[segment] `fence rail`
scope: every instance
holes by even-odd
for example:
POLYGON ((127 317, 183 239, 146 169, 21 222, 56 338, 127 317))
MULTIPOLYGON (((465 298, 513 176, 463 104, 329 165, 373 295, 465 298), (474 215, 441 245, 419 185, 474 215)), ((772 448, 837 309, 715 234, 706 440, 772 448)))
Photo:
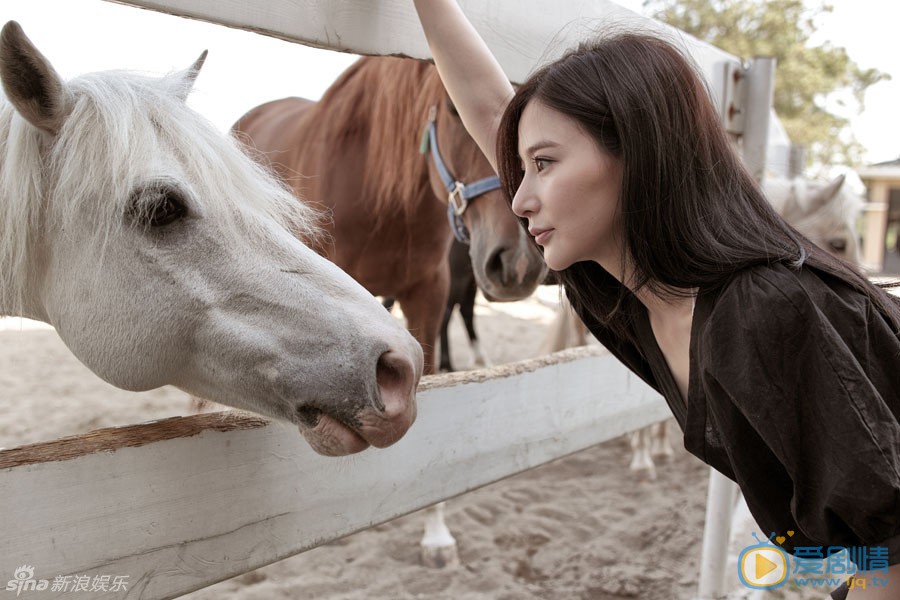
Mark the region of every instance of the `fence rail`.
MULTIPOLYGON (((430 52, 410 0, 270 0, 262 1, 232 0, 110 0, 120 3, 255 32, 306 45, 345 52, 375 55, 403 55, 418 58, 430 58, 430 52)), ((702 70, 714 89, 721 91, 725 76, 724 63, 740 63, 739 59, 713 46, 658 21, 641 16, 609 0, 571 0, 549 3, 545 0, 460 0, 460 4, 512 80, 521 82, 536 65, 556 57, 572 45, 611 26, 623 26, 658 32, 683 45, 702 70)))

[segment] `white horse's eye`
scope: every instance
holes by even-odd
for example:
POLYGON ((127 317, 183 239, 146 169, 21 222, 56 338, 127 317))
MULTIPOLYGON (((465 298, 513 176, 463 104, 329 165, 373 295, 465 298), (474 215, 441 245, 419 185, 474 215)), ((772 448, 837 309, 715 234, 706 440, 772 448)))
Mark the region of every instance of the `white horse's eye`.
POLYGON ((140 227, 158 228, 163 227, 183 218, 188 214, 187 205, 182 194, 177 190, 167 186, 152 186, 138 189, 133 195, 128 213, 129 219, 136 225, 140 227))
POLYGON ((164 193, 154 200, 154 204, 149 207, 148 214, 148 224, 152 227, 161 227, 169 224, 183 217, 187 213, 186 208, 182 200, 178 196, 171 193, 164 193))
POLYGON ((847 243, 845 239, 836 238, 828 241, 829 246, 836 251, 842 252, 846 250, 847 243))

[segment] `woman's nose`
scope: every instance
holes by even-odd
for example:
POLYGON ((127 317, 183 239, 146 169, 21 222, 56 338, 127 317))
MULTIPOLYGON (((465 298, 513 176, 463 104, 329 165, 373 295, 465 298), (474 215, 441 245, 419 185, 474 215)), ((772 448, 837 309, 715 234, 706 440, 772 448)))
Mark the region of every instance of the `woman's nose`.
POLYGON ((523 183, 518 189, 511 203, 511 208, 515 215, 519 217, 524 218, 531 214, 535 213, 539 208, 539 202, 523 183))

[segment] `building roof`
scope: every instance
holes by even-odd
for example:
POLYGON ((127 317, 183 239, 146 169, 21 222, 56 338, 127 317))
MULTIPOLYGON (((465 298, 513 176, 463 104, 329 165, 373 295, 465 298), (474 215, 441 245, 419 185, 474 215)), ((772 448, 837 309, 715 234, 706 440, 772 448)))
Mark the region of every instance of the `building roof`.
POLYGON ((900 179, 900 157, 894 160, 877 163, 857 169, 857 172, 860 178, 871 180, 900 179))
POLYGON ((891 161, 880 162, 874 164, 870 167, 900 167, 900 157, 891 161))

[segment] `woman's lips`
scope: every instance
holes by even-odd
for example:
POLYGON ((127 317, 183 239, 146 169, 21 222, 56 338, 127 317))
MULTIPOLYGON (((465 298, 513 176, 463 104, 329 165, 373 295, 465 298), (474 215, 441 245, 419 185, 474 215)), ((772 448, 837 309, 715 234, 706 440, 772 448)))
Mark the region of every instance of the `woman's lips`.
POLYGON ((553 232, 553 228, 530 228, 529 232, 534 238, 536 243, 540 245, 545 245, 547 241, 553 232))

